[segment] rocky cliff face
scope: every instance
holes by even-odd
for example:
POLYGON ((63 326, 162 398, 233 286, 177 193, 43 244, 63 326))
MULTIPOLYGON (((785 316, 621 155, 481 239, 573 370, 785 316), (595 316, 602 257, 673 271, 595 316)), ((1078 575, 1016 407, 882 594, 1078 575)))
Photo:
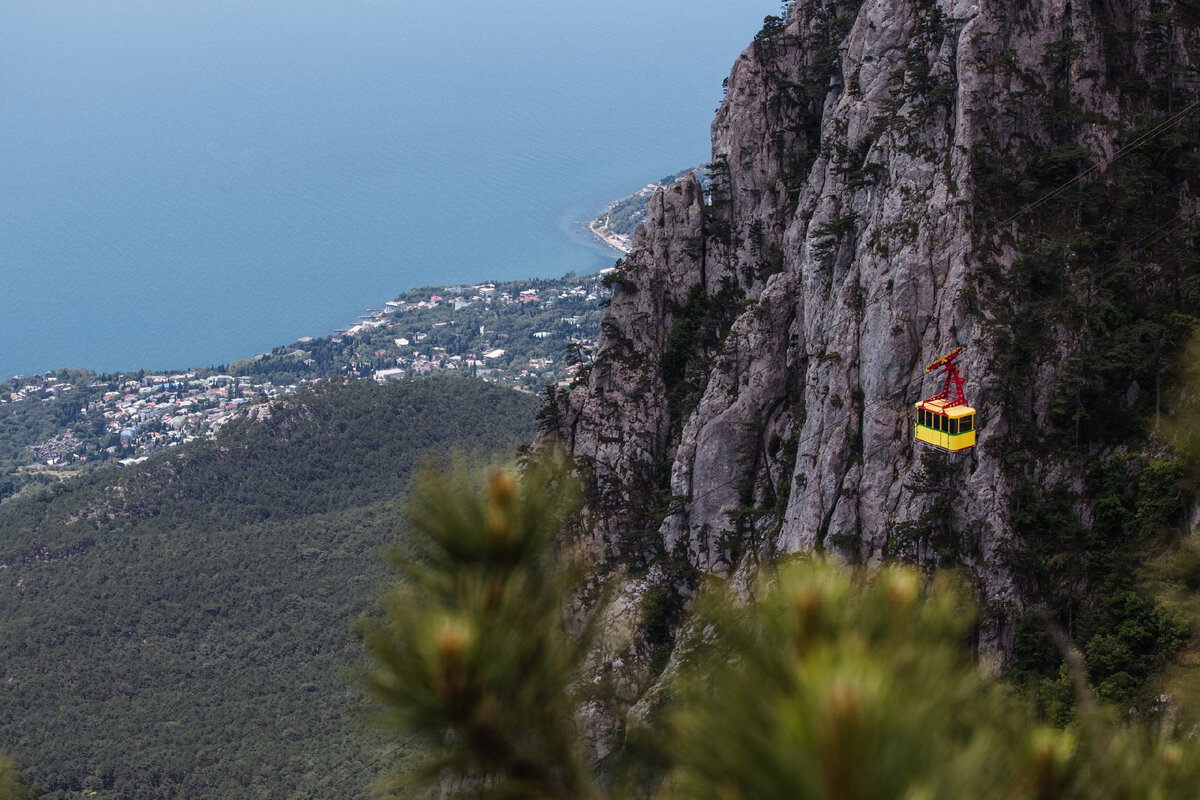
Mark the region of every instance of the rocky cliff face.
MULTIPOLYGON (((689 179, 654 197, 648 223, 621 267, 589 376, 556 401, 550 425, 582 464, 590 491, 588 536, 600 554, 647 577, 623 579, 626 587, 671 583, 684 594, 696 575, 737 576, 779 554, 820 550, 866 565, 897 556, 931 566, 956 563, 976 578, 987 611, 980 632, 984 644, 1005 653, 1016 615, 1037 591, 1011 558, 1025 535, 1014 520, 1022 491, 1051 484, 1078 489, 1084 477, 1061 448, 1094 453, 1109 447, 1096 398, 1117 398, 1127 412, 1151 395, 1151 372, 1110 367, 1097 321, 1101 299, 1137 295, 1140 305, 1194 303, 1165 265, 1164 247, 1180 245, 1178 226, 1195 217, 1194 167, 1183 158, 1196 86, 1196 13, 1189 3, 1148 0, 862 0, 801 0, 767 25, 734 66, 712 129, 714 185, 709 198, 689 179), (979 447, 942 457, 914 444, 912 403, 941 389, 922 366, 958 345, 966 346, 967 396, 980 413, 979 447), (1145 150, 1123 150, 1145 133, 1175 161, 1138 182, 1145 150), (1119 252, 1136 261, 1137 286, 1115 283, 1110 259, 1119 252)), ((629 615, 646 614, 645 600, 619 593, 629 615)))

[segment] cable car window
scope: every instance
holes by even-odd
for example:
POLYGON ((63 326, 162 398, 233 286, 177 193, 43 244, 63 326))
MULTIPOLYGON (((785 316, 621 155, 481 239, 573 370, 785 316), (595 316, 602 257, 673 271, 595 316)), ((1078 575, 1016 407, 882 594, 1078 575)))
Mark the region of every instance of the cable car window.
POLYGON ((946 432, 946 428, 947 418, 944 416, 939 414, 937 417, 937 429, 941 432, 946 432))
POLYGON ((949 430, 948 432, 952 435, 957 435, 959 432, 959 420, 951 418, 953 419, 949 419, 949 430))
POLYGON ((974 415, 970 415, 962 418, 960 421, 960 430, 963 432, 967 432, 973 429, 973 419, 974 415))

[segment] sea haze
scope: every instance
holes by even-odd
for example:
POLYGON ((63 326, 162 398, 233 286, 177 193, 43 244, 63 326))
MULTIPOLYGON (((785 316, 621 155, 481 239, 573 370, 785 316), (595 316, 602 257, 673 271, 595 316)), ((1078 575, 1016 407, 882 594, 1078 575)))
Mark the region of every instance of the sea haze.
POLYGON ((452 3, 370 0, 6 0, 0 6, 0 259, 0 378, 64 366, 106 370, 214 365, 351 323, 361 312, 413 286, 582 273, 609 265, 616 254, 575 232, 572 225, 647 181, 709 159, 708 127, 728 69, 778 0, 563 0, 462 0, 452 3))

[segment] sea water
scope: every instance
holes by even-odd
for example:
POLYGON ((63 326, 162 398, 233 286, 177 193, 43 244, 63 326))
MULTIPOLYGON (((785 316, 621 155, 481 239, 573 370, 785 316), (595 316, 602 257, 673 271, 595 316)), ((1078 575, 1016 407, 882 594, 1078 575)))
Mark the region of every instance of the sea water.
POLYGON ((586 273, 610 265, 617 255, 577 230, 606 203, 670 172, 709 161, 709 126, 727 70, 779 0, 460 0, 451 4, 399 0, 3 0, 0 11, 0 378, 65 366, 105 371, 215 365, 350 324, 363 311, 415 286, 586 273))

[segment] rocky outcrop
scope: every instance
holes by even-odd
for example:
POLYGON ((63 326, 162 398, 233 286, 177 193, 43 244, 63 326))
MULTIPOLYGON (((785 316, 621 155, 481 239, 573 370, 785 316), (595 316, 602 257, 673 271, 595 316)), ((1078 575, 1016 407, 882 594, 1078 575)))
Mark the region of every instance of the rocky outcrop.
POLYGON ((594 541, 612 558, 633 555, 622 543, 628 533, 647 526, 655 488, 661 483, 656 476, 670 456, 671 430, 664 365, 676 308, 686 301, 691 287, 705 284, 704 198, 697 180, 689 177, 654 195, 648 206, 649 227, 641 226, 634 232, 634 250, 612 275, 614 292, 602 324, 587 383, 579 383, 564 400, 556 431, 590 475, 594 541))
MULTIPOLYGON (((980 642, 1003 655, 1011 644, 1012 623, 1031 591, 1006 555, 1023 544, 1011 521, 1013 481, 1080 484, 1078 470, 1049 452, 1014 466, 1013 448, 1032 440, 1023 430, 1066 428, 1054 403, 1069 365, 1083 358, 1095 334, 1088 321, 1094 288, 1107 274, 1091 244, 1079 242, 1048 256, 1057 286, 1022 262, 1053 225, 1098 232, 1104 211, 1088 212, 1084 198, 1117 180, 1104 171, 1147 116, 1168 122, 1195 97, 1196 24, 1185 7, 1166 0, 1036 0, 1015 4, 1006 0, 802 0, 789 6, 786 21, 771 19, 734 66, 713 126, 713 187, 707 199, 692 180, 659 194, 619 276, 589 376, 557 401, 557 432, 586 469, 591 543, 610 560, 654 570, 685 587, 679 563, 695 574, 738 575, 779 554, 819 550, 868 566, 896 556, 930 566, 954 563, 975 577, 985 608, 980 642), (912 403, 938 390, 922 366, 958 345, 966 345, 967 393, 980 418, 979 447, 961 454, 935 457, 914 444, 912 403), (1054 291, 1061 307, 1082 310, 1047 316, 1035 345, 1020 351, 1017 325, 1041 315, 1038 292, 1054 291)), ((1196 214, 1190 171, 1166 178, 1171 204, 1160 213, 1186 221, 1196 214)), ((1138 387, 1100 370, 1077 382, 1120 396, 1138 387)), ((1075 446, 1080 442, 1081 398, 1075 405, 1075 446)))

